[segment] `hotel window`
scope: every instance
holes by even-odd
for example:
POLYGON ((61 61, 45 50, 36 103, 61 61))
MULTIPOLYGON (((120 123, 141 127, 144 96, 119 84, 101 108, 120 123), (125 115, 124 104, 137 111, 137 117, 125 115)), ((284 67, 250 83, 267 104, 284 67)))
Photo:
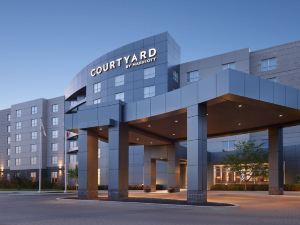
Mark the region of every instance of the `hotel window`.
POLYGON ((7 162, 7 166, 10 167, 10 159, 8 159, 7 162))
POLYGON ((37 150, 37 145, 36 144, 32 144, 31 147, 31 152, 36 152, 37 150))
POLYGON ((7 114, 7 121, 11 121, 11 114, 7 114))
POLYGON ((21 159, 20 158, 16 158, 15 160, 15 164, 16 166, 20 166, 21 164, 21 159))
POLYGON ((21 134, 16 134, 15 137, 16 142, 17 141, 21 141, 21 134))
POLYGON ((236 62, 231 62, 229 63, 223 64, 222 67, 223 70, 230 69, 235 69, 236 68, 235 63, 236 62))
POLYGON ((36 127, 37 125, 37 119, 32 119, 31 121, 31 125, 32 127, 36 127))
POLYGON ((31 165, 36 165, 37 163, 37 157, 31 157, 31 165))
POLYGON ((21 146, 16 146, 15 148, 15 152, 16 154, 20 154, 21 152, 21 146))
POLYGON ((99 99, 95 99, 93 103, 96 104, 100 104, 101 102, 101 98, 97 98, 99 99))
POLYGON ((58 132, 59 131, 56 130, 52 131, 52 138, 58 138, 58 132))
POLYGON ((36 114, 37 112, 37 106, 32 106, 31 109, 31 114, 36 114))
POLYGON ((265 59, 261 61, 260 68, 262 72, 269 71, 273 70, 277 68, 277 59, 275 58, 267 58, 269 59, 265 59))
POLYGON ((236 141, 234 140, 228 140, 226 141, 222 141, 222 150, 225 151, 233 151, 235 149, 235 145, 236 141))
POLYGON ((30 175, 32 181, 35 182, 36 180, 36 172, 31 172, 30 175))
POLYGON ((75 154, 71 154, 70 157, 70 163, 73 164, 77 164, 77 155, 75 154))
POLYGON ((57 172, 51 172, 51 182, 53 183, 55 183, 59 180, 58 179, 57 180, 58 176, 57 172))
POLYGON ((58 112, 58 106, 59 108, 58 104, 53 104, 52 107, 52 112, 54 113, 58 112))
POLYGON ((11 138, 9 137, 7 137, 7 144, 10 144, 11 142, 11 138))
POLYGON ((54 126, 58 125, 58 119, 59 118, 55 117, 53 118, 52 119, 52 125, 54 126))
POLYGON ((144 90, 144 98, 152 97, 155 96, 155 86, 148 86, 150 87, 145 87, 144 90))
POLYGON ((177 71, 173 71, 173 76, 172 76, 174 81, 177 83, 179 82, 179 75, 177 71))
POLYGON ((115 100, 119 100, 124 102, 124 92, 119 93, 115 94, 115 100))
POLYGON ((188 72, 187 81, 190 82, 194 82, 199 80, 200 74, 199 76, 199 71, 190 71, 192 72, 188 72))
POLYGON ((11 126, 9 126, 11 125, 7 126, 7 132, 10 133, 11 131, 11 126))
POLYGON ((58 161, 58 157, 56 156, 52 156, 52 163, 53 165, 57 165, 58 161))
POLYGON ((120 75, 120 76, 115 77, 115 86, 119 86, 124 85, 124 75, 120 75))
POLYGON ((17 122, 16 125, 16 129, 21 129, 22 127, 22 123, 21 122, 17 122))
POLYGON ((37 132, 35 131, 36 132, 31 132, 31 139, 33 140, 37 139, 37 132))
POLYGON ((7 150, 7 154, 9 157, 11 153, 11 149, 9 147, 7 150))
POLYGON ((58 151, 58 143, 52 143, 52 148, 51 146, 52 151, 55 151, 53 152, 58 151))
POLYGON ((97 82, 99 83, 95 83, 94 86, 94 93, 97 93, 101 91, 101 82, 97 82))
POLYGON ((148 79, 156 77, 155 76, 155 67, 152 67, 144 69, 144 79, 148 79))
POLYGON ((77 141, 71 141, 70 144, 70 150, 76 150, 77 148, 77 141))
POLYGON ((22 111, 20 110, 16 110, 16 115, 17 117, 21 117, 22 111))

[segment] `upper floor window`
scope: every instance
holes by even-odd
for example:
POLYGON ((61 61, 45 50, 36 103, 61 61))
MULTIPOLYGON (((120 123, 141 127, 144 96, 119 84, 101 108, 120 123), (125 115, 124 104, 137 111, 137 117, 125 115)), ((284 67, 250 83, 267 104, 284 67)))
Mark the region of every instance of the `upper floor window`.
POLYGON ((144 79, 154 78, 155 76, 155 67, 152 67, 144 69, 144 79))
POLYGON ((22 110, 16 110, 16 115, 17 117, 21 117, 22 113, 22 110))
POLYGON ((11 137, 7 137, 7 144, 10 144, 11 142, 11 137))
POLYGON ((52 125, 54 126, 58 125, 58 118, 57 117, 53 117, 52 120, 52 125))
POLYGON ((222 147, 223 151, 232 151, 234 150, 236 141, 234 140, 226 140, 228 141, 223 141, 222 143, 222 147))
POLYGON ((53 113, 58 112, 58 108, 59 108, 58 104, 53 104, 52 107, 52 112, 55 112, 53 113))
POLYGON ((7 114, 7 121, 11 121, 11 114, 7 114))
POLYGON ((20 166, 21 164, 21 159, 20 158, 16 158, 15 160, 15 164, 16 166, 20 166))
POLYGON ((77 164, 77 155, 75 154, 70 154, 70 163, 73 164, 77 164))
POLYGON ((10 159, 8 159, 7 162, 7 166, 10 167, 10 159))
POLYGON ((10 133, 11 131, 11 126, 9 126, 11 125, 7 126, 7 132, 10 133))
POLYGON ((32 119, 31 121, 31 125, 32 127, 36 127, 37 125, 37 119, 32 119))
POLYGON ((7 150, 7 154, 9 157, 11 153, 11 149, 9 147, 7 150))
POLYGON ((37 106, 32 106, 31 109, 31 114, 36 114, 37 112, 37 106))
POLYGON ((73 150, 77 149, 77 141, 71 141, 70 144, 70 149, 73 150))
POLYGON ((58 163, 58 157, 56 156, 52 156, 52 164, 55 165, 58 163))
POLYGON ((100 104, 101 102, 101 98, 97 98, 99 99, 95 99, 93 103, 96 104, 100 104))
POLYGON ((20 154, 21 152, 21 146, 16 146, 15 148, 15 152, 16 154, 20 154))
POLYGON ((172 76, 174 81, 177 83, 179 82, 179 75, 177 71, 173 71, 173 76, 172 76))
POLYGON ((125 101, 124 100, 124 92, 119 93, 115 94, 115 100, 125 101))
POLYGON ((274 56, 274 58, 270 58, 262 60, 260 66, 260 68, 262 72, 267 71, 273 70, 277 68, 277 60, 274 56))
POLYGON ((222 67, 223 70, 228 69, 235 69, 236 68, 235 63, 236 62, 231 62, 229 63, 223 64, 222 67))
POLYGON ((37 145, 36 144, 32 144, 31 147, 31 152, 36 152, 37 150, 37 145))
POLYGON ((37 163, 37 157, 31 157, 31 165, 36 165, 37 163))
POLYGON ((16 129, 21 129, 22 127, 22 123, 21 122, 17 122, 16 125, 16 129))
POLYGON ((119 86, 124 85, 124 75, 120 75, 120 76, 115 77, 115 86, 119 86))
POLYGON ((52 151, 58 151, 58 143, 52 143, 52 151))
POLYGON ((194 82, 199 80, 200 74, 199 76, 199 71, 197 70, 198 71, 194 71, 188 72, 187 81, 190 82, 194 82))
POLYGON ((36 132, 32 132, 31 135, 31 139, 33 140, 37 139, 37 132, 35 131, 36 132))
POLYGON ((21 141, 21 134, 16 134, 15 137, 16 142, 17 141, 21 141))
POLYGON ((145 87, 144 90, 144 98, 152 97, 155 96, 155 86, 148 86, 150 87, 145 87))
POLYGON ((97 93, 101 91, 101 82, 97 82, 99 83, 95 83, 94 86, 94 93, 97 93))
POLYGON ((58 138, 58 132, 59 131, 56 130, 52 131, 52 138, 58 138))

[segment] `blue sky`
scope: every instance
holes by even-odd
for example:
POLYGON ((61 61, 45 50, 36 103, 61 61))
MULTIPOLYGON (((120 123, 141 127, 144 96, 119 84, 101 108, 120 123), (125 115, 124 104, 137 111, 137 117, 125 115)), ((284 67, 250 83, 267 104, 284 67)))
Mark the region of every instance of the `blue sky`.
POLYGON ((248 47, 254 50, 292 41, 300 40, 300 0, 209 0, 205 1, 181 0, 126 0, 103 1, 89 0, 51 0, 46 1, 36 0, 19 1, 15 0, 0 0, 0 109, 6 108, 13 104, 42 97, 50 98, 62 95, 67 84, 77 72, 88 63, 105 53, 130 42, 168 30, 182 48, 182 61, 187 61, 233 50, 248 47))

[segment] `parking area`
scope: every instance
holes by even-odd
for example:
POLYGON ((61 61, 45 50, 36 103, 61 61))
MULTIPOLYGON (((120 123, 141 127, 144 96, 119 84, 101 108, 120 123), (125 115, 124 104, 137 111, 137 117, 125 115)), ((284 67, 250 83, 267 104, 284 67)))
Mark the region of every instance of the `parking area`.
MULTIPOLYGON (((207 207, 157 204, 151 203, 115 202, 92 200, 92 201, 68 199, 63 199, 67 195, 56 193, 48 193, 38 194, 34 192, 0 192, 0 225, 21 225, 25 224, 36 225, 70 224, 75 225, 80 224, 91 225, 96 224, 115 225, 120 224, 124 225, 129 224, 149 225, 158 224, 201 224, 210 225, 224 224, 228 225, 249 224, 270 224, 274 225, 295 224, 299 224, 300 218, 300 193, 295 192, 287 193, 283 196, 270 196, 265 192, 208 192, 208 201, 232 203, 239 205, 234 207, 207 207)), ((146 194, 140 191, 131 191, 130 196, 135 197, 137 196, 179 199, 185 198, 185 190, 179 193, 169 194, 163 191, 149 194, 146 194)))

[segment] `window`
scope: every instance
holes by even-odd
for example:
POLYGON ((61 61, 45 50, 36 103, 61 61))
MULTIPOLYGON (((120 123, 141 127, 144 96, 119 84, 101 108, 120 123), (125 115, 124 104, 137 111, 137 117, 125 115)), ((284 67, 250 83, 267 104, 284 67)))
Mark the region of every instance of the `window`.
POLYGON ((31 139, 33 140, 37 139, 37 132, 35 131, 36 132, 31 132, 31 139))
POLYGON ((37 163, 37 157, 31 157, 31 165, 36 165, 37 163))
POLYGON ((30 175, 32 181, 35 182, 36 180, 36 172, 31 172, 30 175))
POLYGON ((31 109, 31 114, 36 114, 37 112, 37 106, 32 106, 31 109))
POLYGON ((124 75, 120 75, 120 76, 115 77, 115 86, 119 86, 124 85, 124 75))
POLYGON ((11 153, 11 149, 9 147, 7 150, 7 154, 9 157, 11 153))
POLYGON ((37 145, 36 144, 32 144, 31 147, 31 152, 36 152, 37 150, 37 145))
POLYGON ((222 141, 222 144, 223 148, 222 146, 223 151, 233 151, 235 149, 235 145, 236 141, 234 140, 228 140, 226 141, 222 141))
POLYGON ((17 141, 21 141, 21 134, 16 134, 15 139, 17 141))
POLYGON ((58 112, 58 106, 59 108, 58 104, 53 104, 52 107, 52 112, 54 113, 58 112))
POLYGON ((52 131, 52 138, 58 138, 58 132, 59 131, 56 130, 52 131))
POLYGON ((76 150, 77 148, 77 141, 71 141, 70 144, 70 150, 76 150))
POLYGON ((10 159, 8 159, 7 162, 7 166, 10 167, 10 159))
POLYGON ((16 166, 20 166, 21 164, 21 159, 20 158, 16 158, 15 160, 15 164, 16 166))
POLYGON ((199 80, 199 71, 190 71, 192 72, 188 72, 188 74, 187 81, 190 82, 194 82, 199 80))
POLYGON ((53 150, 51 151, 58 151, 58 143, 52 143, 51 149, 53 150))
POLYGON ((21 146, 16 146, 15 148, 15 152, 16 154, 20 154, 21 152, 21 146))
POLYGON ((10 144, 11 142, 11 138, 9 137, 7 137, 7 144, 10 144))
POLYGON ((179 75, 177 71, 173 71, 173 76, 172 76, 174 81, 177 83, 179 82, 179 75))
POLYGON ((96 104, 100 104, 101 102, 101 98, 97 98, 99 99, 95 99, 93 103, 96 104))
POLYGON ((7 117, 7 121, 11 121, 11 114, 8 114, 7 117))
POLYGON ((75 154, 71 154, 70 157, 70 163, 73 164, 77 164, 77 155, 75 154))
POLYGON ((36 127, 37 125, 37 119, 32 119, 31 121, 31 125, 32 127, 36 127))
POLYGON ((236 62, 231 62, 229 63, 223 64, 222 67, 223 70, 230 69, 235 69, 236 68, 235 63, 236 62))
POLYGON ((16 110, 16 115, 17 117, 21 117, 22 111, 20 110, 16 110))
POLYGON ((277 59, 275 58, 267 58, 269 59, 265 59, 261 61, 260 68, 262 72, 267 71, 273 70, 277 68, 277 59))
POLYGON ((71 107, 75 106, 77 103, 77 101, 76 100, 72 100, 70 103, 71 107))
POLYGON ((16 125, 16 129, 21 129, 22 127, 22 123, 21 122, 17 122, 16 125))
POLYGON ((101 91, 101 82, 97 83, 95 83, 94 86, 94 93, 97 93, 101 91))
POLYGON ((155 86, 148 86, 150 87, 145 87, 144 90, 144 98, 152 97, 155 96, 155 86))
POLYGON ((53 117, 52 120, 52 125, 54 126, 58 125, 58 118, 57 117, 53 117))
POLYGON ((58 157, 56 156, 52 156, 52 164, 55 165, 58 163, 58 157))
POLYGON ((11 125, 7 126, 7 132, 10 133, 11 131, 11 126, 9 126, 11 125))
POLYGON ((155 67, 152 67, 144 69, 144 79, 148 79, 156 77, 155 76, 155 67))
POLYGON ((58 176, 57 172, 51 172, 51 182, 53 183, 55 183, 59 180, 58 179, 57 180, 58 176))
POLYGON ((125 101, 124 100, 124 92, 119 93, 115 94, 115 100, 125 101))

